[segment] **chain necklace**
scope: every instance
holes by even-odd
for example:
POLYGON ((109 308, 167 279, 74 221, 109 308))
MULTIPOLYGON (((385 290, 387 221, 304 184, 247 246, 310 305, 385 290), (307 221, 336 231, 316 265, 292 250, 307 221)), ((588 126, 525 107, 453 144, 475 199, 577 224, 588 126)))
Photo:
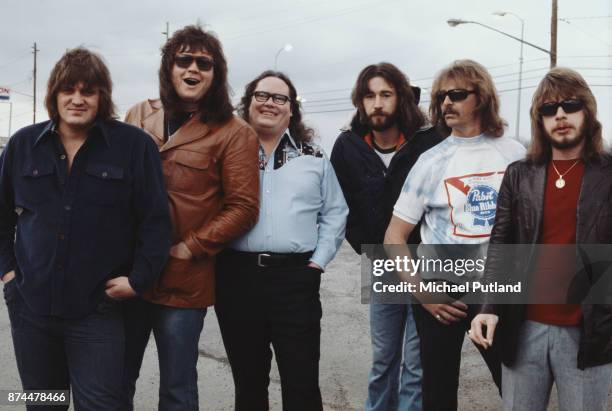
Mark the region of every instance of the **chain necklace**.
POLYGON ((555 186, 559 189, 563 189, 565 187, 566 183, 564 179, 563 180, 563 176, 567 175, 579 162, 580 161, 579 159, 574 162, 574 164, 570 167, 562 174, 559 172, 554 163, 554 160, 551 160, 552 164, 553 167, 558 176, 558 178, 555 182, 555 186))
MULTIPOLYGON (((165 142, 169 141, 171 136, 170 123, 170 119, 168 118, 169 119, 165 119, 165 128, 166 135, 164 136, 164 140, 165 142)), ((186 123, 194 116, 195 112, 191 112, 189 113, 188 113, 187 117, 178 128, 182 127, 185 123, 186 123)))

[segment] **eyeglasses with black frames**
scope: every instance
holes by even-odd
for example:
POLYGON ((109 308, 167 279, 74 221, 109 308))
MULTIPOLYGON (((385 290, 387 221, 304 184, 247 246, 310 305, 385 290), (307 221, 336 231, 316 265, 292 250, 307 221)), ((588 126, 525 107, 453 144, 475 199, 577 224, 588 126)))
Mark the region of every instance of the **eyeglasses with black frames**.
POLYGON ((283 105, 287 103, 290 99, 289 97, 281 94, 277 94, 261 91, 257 91, 253 93, 253 95, 256 101, 263 103, 267 102, 271 97, 274 104, 283 105))

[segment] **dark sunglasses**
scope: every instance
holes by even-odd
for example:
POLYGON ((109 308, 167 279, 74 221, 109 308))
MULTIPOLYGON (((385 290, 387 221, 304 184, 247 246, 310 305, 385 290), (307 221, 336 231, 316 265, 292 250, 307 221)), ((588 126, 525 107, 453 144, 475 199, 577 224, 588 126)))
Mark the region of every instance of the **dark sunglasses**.
POLYGON ((582 100, 572 99, 569 99, 558 102, 553 102, 545 103, 540 106, 538 110, 539 114, 547 117, 556 115, 559 107, 562 107, 563 111, 567 114, 574 113, 579 111, 584 108, 584 103, 582 100))
POLYGON ((192 64, 195 59, 197 67, 200 71, 209 71, 213 68, 214 64, 212 60, 208 58, 204 57, 199 57, 187 55, 179 55, 175 57, 175 64, 180 68, 184 69, 189 68, 192 64))
POLYGON ((280 94, 274 94, 262 91, 257 91, 253 93, 253 95, 256 101, 264 103, 268 101, 268 99, 272 98, 272 100, 275 104, 282 105, 286 104, 290 97, 280 94))
POLYGON ((474 90, 458 89, 454 89, 446 91, 441 91, 437 93, 437 100, 440 105, 445 99, 448 96, 451 102, 456 102, 465 100, 469 94, 476 93, 474 90))

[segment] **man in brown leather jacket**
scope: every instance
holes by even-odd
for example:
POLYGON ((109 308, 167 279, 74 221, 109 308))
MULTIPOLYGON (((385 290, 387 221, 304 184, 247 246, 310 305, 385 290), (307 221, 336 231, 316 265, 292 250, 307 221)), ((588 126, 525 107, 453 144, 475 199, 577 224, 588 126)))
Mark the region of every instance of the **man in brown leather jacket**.
POLYGON ((126 121, 148 132, 159 148, 173 224, 173 237, 169 260, 160 278, 142 299, 132 302, 127 311, 127 333, 126 364, 123 392, 126 409, 132 409, 136 383, 144 352, 152 330, 155 336, 160 366, 159 408, 165 410, 198 410, 197 371, 198 343, 207 307, 215 302, 214 256, 228 243, 246 232, 255 224, 259 210, 259 195, 258 144, 256 134, 245 122, 234 116, 227 85, 227 66, 220 43, 216 37, 197 26, 188 26, 174 33, 163 48, 159 75, 161 100, 146 100, 134 106, 127 114, 126 121))
POLYGON ((484 280, 491 282, 503 277, 512 263, 501 253, 502 247, 497 244, 539 244, 537 251, 532 249, 517 256, 527 255, 526 263, 520 265, 523 282, 529 286, 529 305, 486 304, 472 322, 470 333, 472 340, 486 348, 492 344, 494 337, 502 353, 502 389, 504 410, 546 410, 553 382, 557 387, 560 410, 605 410, 612 373, 612 307, 609 303, 611 281, 587 263, 583 253, 578 260, 573 252, 566 251, 575 244, 590 245, 581 248, 581 253, 597 244, 612 244, 612 156, 603 153, 602 127, 596 116, 597 108, 595 99, 584 79, 574 70, 557 68, 550 71, 541 82, 534 95, 531 111, 533 137, 527 159, 509 165, 503 180, 497 204, 496 221, 492 231, 484 280), (577 289, 603 291, 608 300, 566 300, 577 289), (583 265, 589 276, 575 275, 583 265))

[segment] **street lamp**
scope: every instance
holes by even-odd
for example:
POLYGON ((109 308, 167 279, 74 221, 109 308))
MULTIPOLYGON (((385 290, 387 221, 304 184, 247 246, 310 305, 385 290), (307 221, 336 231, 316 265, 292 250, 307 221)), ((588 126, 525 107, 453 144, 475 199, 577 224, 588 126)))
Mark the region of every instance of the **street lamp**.
POLYGON ((277 70, 278 62, 278 58, 282 51, 290 52, 293 48, 294 47, 290 44, 286 44, 286 45, 279 49, 276 54, 275 56, 274 69, 277 70))
POLYGON ((537 49, 549 55, 549 56, 554 54, 550 51, 534 44, 509 34, 490 26, 484 24, 479 22, 467 20, 457 19, 447 19, 447 24, 452 27, 455 27, 461 24, 476 24, 499 33, 506 36, 537 49))
POLYGON ((507 12, 498 12, 493 14, 502 16, 509 14, 513 15, 519 19, 522 25, 521 34, 521 38, 509 34, 495 28, 476 21, 457 19, 451 19, 447 20, 447 24, 451 27, 455 27, 461 24, 475 24, 486 28, 518 41, 521 43, 520 71, 519 72, 519 103, 517 115, 516 137, 518 140, 519 131, 520 103, 522 79, 523 49, 523 44, 533 47, 551 56, 551 67, 553 67, 552 56, 555 54, 550 51, 524 40, 524 21, 518 16, 513 13, 507 12))
POLYGON ((518 19, 521 23, 521 38, 520 57, 519 59, 520 63, 519 67, 518 88, 517 110, 516 129, 515 134, 517 141, 519 138, 520 116, 521 98, 522 79, 523 65, 523 52, 524 30, 524 21, 521 17, 514 13, 510 12, 501 11, 497 11, 492 14, 503 17, 504 16, 509 15, 513 16, 518 19))

